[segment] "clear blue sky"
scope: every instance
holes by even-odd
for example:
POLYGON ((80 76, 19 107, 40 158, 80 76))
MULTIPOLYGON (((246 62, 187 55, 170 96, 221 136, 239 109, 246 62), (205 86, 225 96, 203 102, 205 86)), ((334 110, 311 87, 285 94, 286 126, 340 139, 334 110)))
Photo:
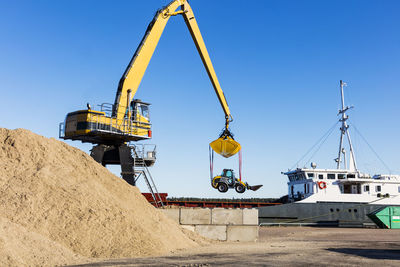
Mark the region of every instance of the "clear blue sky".
MULTIPOLYGON (((140 86, 137 97, 152 103, 153 142, 158 146, 158 161, 152 171, 160 191, 174 196, 223 197, 277 197, 287 193, 286 177, 279 173, 290 168, 335 121, 339 103, 339 79, 349 82, 346 90, 348 104, 356 107, 350 114, 352 120, 393 172, 400 172, 399 111, 400 89, 400 1, 277 1, 237 1, 229 0, 207 1, 190 1, 235 120, 231 128, 243 148, 243 173, 249 184, 265 184, 261 190, 240 195, 232 192, 222 195, 210 187, 208 165, 208 143, 216 138, 223 126, 224 116, 182 17, 171 17, 140 86)), ((113 102, 119 79, 141 39, 156 10, 170 1, 160 0, 142 1, 0 1, 0 88, 1 92, 0 127, 29 129, 41 135, 58 138, 58 125, 68 112, 85 108, 88 101, 93 105, 105 102, 113 102)), ((353 138, 358 152, 360 169, 373 173, 388 172, 353 131, 353 138)), ((314 158, 320 168, 334 168, 339 132, 336 128, 331 137, 314 158)), ((218 159, 215 167, 217 172, 227 167, 237 168, 237 158, 229 160, 218 159)), ((88 152, 89 145, 76 142, 67 142, 88 152)))

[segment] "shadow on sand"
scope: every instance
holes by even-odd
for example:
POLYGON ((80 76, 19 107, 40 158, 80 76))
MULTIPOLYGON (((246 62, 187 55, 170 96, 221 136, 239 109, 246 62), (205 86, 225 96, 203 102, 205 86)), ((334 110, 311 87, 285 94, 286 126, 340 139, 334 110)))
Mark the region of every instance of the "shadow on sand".
POLYGON ((327 248, 326 250, 334 252, 346 254, 355 255, 371 259, 379 259, 396 260, 400 260, 400 250, 396 249, 397 250, 389 249, 372 249, 352 248, 327 248))

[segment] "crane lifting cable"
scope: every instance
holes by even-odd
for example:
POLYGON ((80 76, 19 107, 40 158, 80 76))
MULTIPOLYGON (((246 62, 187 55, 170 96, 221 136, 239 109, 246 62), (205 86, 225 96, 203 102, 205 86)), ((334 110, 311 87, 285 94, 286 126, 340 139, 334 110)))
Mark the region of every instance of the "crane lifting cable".
POLYGON ((239 153, 239 180, 242 181, 242 151, 240 148, 239 153))

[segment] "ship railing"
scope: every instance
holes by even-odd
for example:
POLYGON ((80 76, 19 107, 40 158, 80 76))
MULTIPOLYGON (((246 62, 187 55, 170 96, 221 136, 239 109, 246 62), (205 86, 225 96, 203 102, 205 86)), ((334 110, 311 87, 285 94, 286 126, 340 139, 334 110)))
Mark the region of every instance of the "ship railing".
MULTIPOLYGON (((259 226, 279 226, 277 227, 286 226, 314 226, 321 225, 321 223, 309 222, 296 222, 292 223, 280 222, 272 222, 270 223, 259 223, 259 226)), ((334 224, 333 222, 332 224, 334 224)))

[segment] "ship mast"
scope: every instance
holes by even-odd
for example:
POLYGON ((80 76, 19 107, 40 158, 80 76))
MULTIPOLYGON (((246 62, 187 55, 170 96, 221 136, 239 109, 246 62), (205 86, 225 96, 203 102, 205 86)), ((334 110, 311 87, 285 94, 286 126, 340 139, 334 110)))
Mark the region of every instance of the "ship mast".
POLYGON ((340 138, 338 157, 334 160, 337 162, 337 169, 341 169, 342 155, 343 153, 344 161, 344 168, 346 169, 347 167, 346 162, 345 151, 343 145, 343 140, 345 136, 346 135, 349 145, 350 153, 349 166, 349 170, 352 171, 358 171, 356 163, 356 161, 352 144, 349 131, 348 130, 349 127, 347 123, 348 116, 346 113, 351 107, 345 106, 344 98, 344 94, 343 87, 348 85, 341 80, 340 81, 341 99, 342 107, 339 111, 338 115, 341 114, 341 119, 338 121, 342 122, 342 124, 340 130, 341 133, 340 138))

